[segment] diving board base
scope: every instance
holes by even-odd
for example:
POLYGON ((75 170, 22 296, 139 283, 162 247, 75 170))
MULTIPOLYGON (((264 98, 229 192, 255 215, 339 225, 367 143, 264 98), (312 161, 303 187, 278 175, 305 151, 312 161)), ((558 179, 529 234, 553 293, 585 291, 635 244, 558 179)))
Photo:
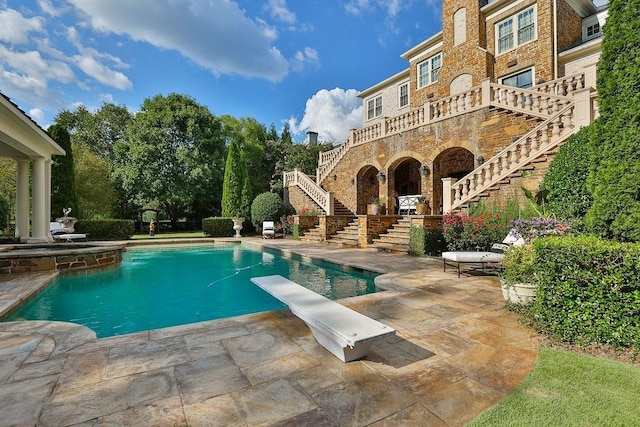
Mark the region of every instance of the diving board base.
POLYGON ((353 310, 312 291, 279 275, 250 278, 252 282, 288 306, 292 313, 305 322, 310 329, 317 342, 343 362, 349 362, 366 357, 374 340, 388 336, 395 335, 396 331, 392 328, 353 310))

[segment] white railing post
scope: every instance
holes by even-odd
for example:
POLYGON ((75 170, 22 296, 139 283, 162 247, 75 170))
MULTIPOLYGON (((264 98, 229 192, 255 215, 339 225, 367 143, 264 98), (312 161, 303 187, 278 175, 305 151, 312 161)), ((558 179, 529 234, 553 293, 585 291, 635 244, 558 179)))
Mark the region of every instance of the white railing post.
POLYGON ((452 202, 452 187, 456 180, 455 178, 449 178, 442 178, 443 187, 442 200, 443 211, 441 212, 444 214, 451 212, 452 202))
POLYGON ((481 81, 481 106, 485 107, 490 105, 491 101, 491 78, 487 78, 481 81))

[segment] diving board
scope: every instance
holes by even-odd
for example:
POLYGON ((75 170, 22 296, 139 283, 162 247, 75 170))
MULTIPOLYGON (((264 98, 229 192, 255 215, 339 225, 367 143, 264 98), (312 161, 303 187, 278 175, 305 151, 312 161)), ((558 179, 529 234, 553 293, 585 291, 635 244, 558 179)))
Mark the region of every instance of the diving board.
POLYGON ((394 329, 325 297, 279 275, 250 278, 252 282, 288 306, 292 313, 304 321, 311 330, 315 338, 319 343, 343 362, 348 362, 366 357, 373 341, 380 338, 395 335, 394 329))

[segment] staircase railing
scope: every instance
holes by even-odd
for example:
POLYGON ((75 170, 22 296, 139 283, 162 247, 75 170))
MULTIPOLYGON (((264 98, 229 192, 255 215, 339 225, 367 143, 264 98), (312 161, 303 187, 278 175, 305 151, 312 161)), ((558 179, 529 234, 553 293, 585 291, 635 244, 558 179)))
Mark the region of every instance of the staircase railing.
POLYGON ((575 104, 571 103, 551 117, 520 138, 508 147, 447 189, 447 185, 443 185, 443 192, 450 191, 452 202, 450 207, 443 206, 443 212, 455 210, 466 204, 471 200, 479 196, 498 183, 524 167, 537 158, 551 151, 579 129, 576 125, 575 104))
POLYGON ((297 169, 292 172, 285 172, 283 176, 283 184, 285 187, 296 186, 303 190, 307 195, 325 211, 326 215, 333 215, 334 209, 333 195, 325 190, 309 177, 305 174, 297 169))
POLYGON ((492 83, 487 78, 482 84, 462 93, 426 103, 422 106, 394 117, 384 119, 357 130, 352 130, 349 138, 340 146, 332 150, 320 153, 316 179, 319 184, 326 178, 349 150, 356 146, 436 122, 491 106, 508 110, 545 120, 567 106, 571 101, 574 93, 583 89, 592 83, 585 73, 578 73, 526 89, 492 83))

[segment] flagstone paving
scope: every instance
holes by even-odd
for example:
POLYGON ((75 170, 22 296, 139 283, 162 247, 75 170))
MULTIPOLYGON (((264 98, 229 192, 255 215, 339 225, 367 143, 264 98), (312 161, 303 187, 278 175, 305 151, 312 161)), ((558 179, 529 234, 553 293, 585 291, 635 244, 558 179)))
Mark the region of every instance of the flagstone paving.
MULTIPOLYGON (((61 426, 65 425, 260 426, 458 426, 468 422, 517 387, 532 370, 537 356, 537 341, 505 308, 496 277, 466 275, 458 278, 455 271, 443 272, 441 261, 359 249, 344 249, 289 240, 247 239, 248 243, 273 247, 284 251, 385 273, 375 281, 384 292, 341 300, 341 303, 397 329, 397 336, 375 341, 367 358, 345 364, 321 347, 314 339, 306 325, 287 310, 262 313, 99 339, 87 328, 69 323, 38 321, 0 323, 0 425, 61 426)), ((49 283, 56 274, 31 274, 0 277, 0 312, 49 283)))

